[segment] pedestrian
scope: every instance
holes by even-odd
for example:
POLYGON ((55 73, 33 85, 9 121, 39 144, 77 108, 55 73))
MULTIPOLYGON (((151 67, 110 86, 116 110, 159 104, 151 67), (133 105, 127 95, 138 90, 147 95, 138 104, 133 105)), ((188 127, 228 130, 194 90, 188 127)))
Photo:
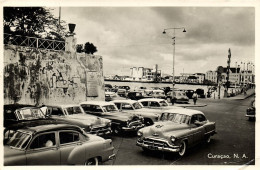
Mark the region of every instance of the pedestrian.
POLYGON ((196 104, 196 103, 198 96, 196 92, 194 92, 193 96, 192 96, 194 104, 195 106, 196 104))

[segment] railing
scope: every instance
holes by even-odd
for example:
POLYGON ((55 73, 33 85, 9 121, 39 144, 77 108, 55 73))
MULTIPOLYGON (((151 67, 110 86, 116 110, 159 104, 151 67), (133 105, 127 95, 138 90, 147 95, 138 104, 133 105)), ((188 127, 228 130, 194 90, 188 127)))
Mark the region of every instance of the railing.
POLYGON ((46 49, 60 51, 65 51, 65 41, 59 41, 55 40, 45 39, 40 38, 23 36, 17 35, 8 34, 4 34, 4 44, 10 44, 20 46, 31 47, 33 48, 46 49))

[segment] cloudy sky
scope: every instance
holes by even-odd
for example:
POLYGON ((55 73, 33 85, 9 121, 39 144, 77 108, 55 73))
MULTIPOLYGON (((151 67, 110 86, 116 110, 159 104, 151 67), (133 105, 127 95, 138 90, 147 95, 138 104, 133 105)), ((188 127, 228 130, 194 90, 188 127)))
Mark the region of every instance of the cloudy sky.
MULTIPOLYGON (((104 64, 104 74, 130 75, 130 67, 146 67, 151 68, 157 63, 163 74, 172 74, 173 47, 172 42, 173 30, 166 30, 167 34, 161 34, 165 28, 180 27, 185 27, 187 32, 183 33, 181 29, 175 31, 176 41, 175 66, 175 76, 183 72, 188 73, 204 73, 209 70, 215 70, 217 66, 226 66, 229 47, 232 53, 231 66, 235 66, 235 62, 245 62, 254 61, 255 52, 255 10, 251 7, 79 7, 61 7, 61 19, 69 23, 75 23, 76 27, 75 31, 78 44, 82 44, 86 42, 90 42, 94 44, 99 51, 94 54, 103 56, 104 64)), ((58 10, 53 7, 55 16, 58 10)))

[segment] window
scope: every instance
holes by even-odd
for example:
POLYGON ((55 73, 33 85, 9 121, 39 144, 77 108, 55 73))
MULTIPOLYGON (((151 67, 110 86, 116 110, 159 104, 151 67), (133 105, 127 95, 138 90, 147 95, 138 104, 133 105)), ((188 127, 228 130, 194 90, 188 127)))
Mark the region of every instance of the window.
POLYGON ((121 103, 115 103, 116 106, 119 110, 120 108, 121 103))
POLYGON ((81 108, 79 107, 69 107, 67 108, 66 108, 69 115, 78 114, 82 114, 81 108))
POLYGON ((191 119, 191 124, 194 124, 197 119, 198 121, 198 119, 197 115, 193 115, 191 119))
POLYGON ((53 107, 52 110, 51 115, 57 115, 58 116, 63 115, 63 113, 61 109, 59 108, 57 108, 53 107))
POLYGON ((122 105, 122 109, 129 110, 133 110, 132 106, 130 104, 124 103, 122 105))
POLYGON ((71 132, 67 131, 69 132, 60 132, 59 135, 60 140, 60 144, 64 144, 69 143, 76 142, 80 140, 79 135, 79 133, 75 132, 71 132))
POLYGON ((200 114, 196 115, 198 116, 198 121, 201 122, 206 121, 206 119, 204 115, 200 114))
POLYGON ((35 149, 47 147, 51 147, 56 145, 55 138, 55 134, 54 132, 52 133, 42 134, 36 137, 33 141, 30 146, 30 149, 35 149))
POLYGON ((148 102, 147 101, 143 101, 140 103, 144 106, 148 106, 148 102))
POLYGON ((156 107, 160 107, 160 104, 157 102, 152 101, 150 105, 151 106, 156 107))

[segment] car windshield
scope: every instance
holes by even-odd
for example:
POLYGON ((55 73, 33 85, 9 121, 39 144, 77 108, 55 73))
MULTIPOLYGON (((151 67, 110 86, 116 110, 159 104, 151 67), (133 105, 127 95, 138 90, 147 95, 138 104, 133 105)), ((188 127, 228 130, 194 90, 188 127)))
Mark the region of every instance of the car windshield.
POLYGON ((188 124, 190 119, 190 116, 182 114, 174 113, 163 113, 160 119, 162 121, 171 121, 175 123, 183 123, 188 124))
POLYGON ((83 114, 83 112, 80 107, 76 106, 77 107, 67 107, 66 109, 69 115, 78 114, 83 114))
POLYGON ((135 102, 134 104, 133 102, 133 107, 136 109, 141 109, 142 107, 142 106, 139 102, 135 102))
POLYGON ((118 111, 117 107, 114 105, 106 105, 102 106, 102 107, 105 113, 106 112, 111 112, 118 111))
POLYGON ((19 120, 29 120, 36 119, 45 118, 44 114, 43 113, 40 108, 30 108, 26 109, 16 110, 17 118, 18 116, 19 120))
POLYGON ((160 102, 160 106, 168 106, 168 103, 165 101, 160 101, 159 104, 160 102))
POLYGON ((24 148, 27 144, 29 140, 31 135, 29 135, 29 134, 18 131, 7 141, 7 145, 8 145, 15 148, 24 148))

